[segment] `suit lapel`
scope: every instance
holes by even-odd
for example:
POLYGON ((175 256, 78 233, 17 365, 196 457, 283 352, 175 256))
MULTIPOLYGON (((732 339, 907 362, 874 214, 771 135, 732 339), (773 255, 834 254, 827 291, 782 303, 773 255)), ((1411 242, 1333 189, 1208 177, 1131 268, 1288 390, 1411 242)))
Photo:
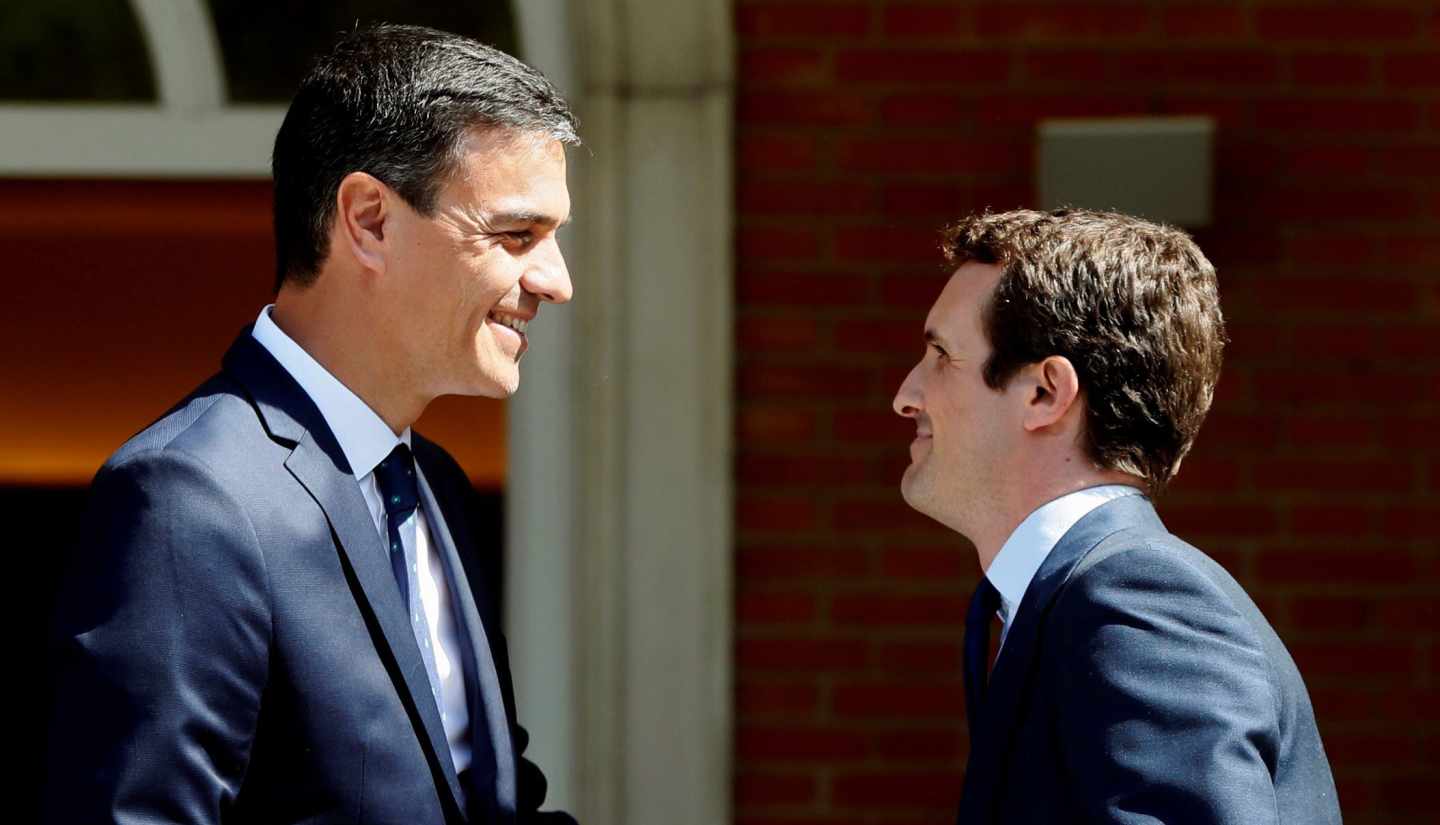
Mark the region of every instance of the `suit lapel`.
POLYGON ((293 448, 284 465, 323 510, 360 605, 382 658, 393 662, 392 676, 398 692, 440 773, 456 810, 464 810, 459 782, 426 670, 388 560, 387 551, 341 449, 317 408, 296 382, 250 334, 248 327, 224 358, 224 368, 246 387, 273 437, 292 443, 293 448))
POLYGON ((1032 678, 1044 622, 1055 599, 1077 564, 1100 542, 1117 531, 1151 522, 1160 525, 1149 499, 1137 494, 1109 501, 1087 514, 1060 539, 1027 587, 990 678, 975 747, 969 757, 958 821, 967 825, 992 822, 996 792, 1003 784, 1021 710, 1030 698, 1032 678))
POLYGON ((457 517, 453 522, 446 518, 445 511, 422 466, 418 474, 421 498, 430 526, 431 537, 440 554, 449 579, 453 608, 460 623, 465 647, 463 653, 473 741, 472 786, 495 806, 486 821, 513 821, 517 799, 517 786, 513 744, 510 738, 508 716, 484 622, 457 545, 471 546, 468 535, 452 531, 451 524, 459 528, 465 523, 452 497, 447 496, 445 502, 457 517))

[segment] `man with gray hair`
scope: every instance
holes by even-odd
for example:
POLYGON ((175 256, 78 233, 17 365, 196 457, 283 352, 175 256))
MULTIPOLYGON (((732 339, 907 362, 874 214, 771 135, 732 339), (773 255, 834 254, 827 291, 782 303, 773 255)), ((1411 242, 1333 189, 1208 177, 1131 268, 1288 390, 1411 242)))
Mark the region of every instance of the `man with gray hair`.
POLYGON ((462 37, 416 27, 380 26, 347 34, 305 77, 275 141, 274 157, 277 296, 231 346, 218 373, 112 456, 95 478, 81 545, 61 591, 45 811, 48 822, 319 823, 574 822, 564 813, 539 814, 545 779, 523 753, 499 615, 491 525, 476 522, 475 492, 456 461, 410 428, 432 400, 446 393, 504 398, 517 389, 527 326, 543 303, 566 303, 573 290, 555 235, 569 217, 565 146, 578 142, 573 115, 543 76, 508 55, 462 37))
POLYGON ((1327 825, 1341 822, 1335 788, 1303 679, 1282 643, 1246 593, 1220 565, 1165 530, 1151 502, 1177 473, 1201 426, 1219 377, 1225 334, 1213 267, 1189 237, 1177 230, 1114 213, 1065 210, 979 215, 949 229, 944 245, 953 273, 926 319, 924 353, 895 396, 894 409, 917 426, 901 488, 907 503, 972 541, 983 573, 966 621, 965 674, 971 748, 958 818, 961 825, 1095 823, 1229 825, 1327 825), (993 672, 988 672, 991 624, 997 613, 1004 625, 993 672))

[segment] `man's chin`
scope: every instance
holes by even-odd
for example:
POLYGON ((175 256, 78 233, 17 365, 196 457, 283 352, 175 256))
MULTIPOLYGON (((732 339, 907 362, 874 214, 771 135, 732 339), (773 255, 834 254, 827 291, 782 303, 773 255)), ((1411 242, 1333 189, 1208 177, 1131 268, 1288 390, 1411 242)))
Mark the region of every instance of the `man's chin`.
POLYGON ((497 359, 486 363, 481 363, 473 382, 474 395, 500 399, 507 399, 518 391, 521 381, 517 360, 497 359))
POLYGON ((920 468, 913 462, 906 469, 901 480, 900 486, 902 497, 911 508, 923 513, 927 512, 923 504, 925 498, 924 492, 926 486, 920 477, 920 468))
POLYGON ((517 392, 520 383, 518 372, 504 376, 498 376, 488 373, 464 384, 463 388, 451 394, 469 397, 480 397, 501 400, 507 399, 517 392))

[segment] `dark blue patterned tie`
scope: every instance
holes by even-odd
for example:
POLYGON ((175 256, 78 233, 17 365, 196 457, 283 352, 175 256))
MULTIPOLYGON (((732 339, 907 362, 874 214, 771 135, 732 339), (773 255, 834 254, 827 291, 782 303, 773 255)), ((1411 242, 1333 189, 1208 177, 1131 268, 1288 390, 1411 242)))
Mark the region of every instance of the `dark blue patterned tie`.
POLYGON ((374 470, 386 511, 391 565, 431 687, 437 710, 441 711, 443 723, 445 704, 428 623, 417 585, 415 604, 410 600, 409 573, 414 571, 407 561, 416 558, 418 537, 412 540, 412 552, 407 555, 400 527, 416 513, 419 503, 419 488, 415 463, 408 447, 402 442, 374 470))
POLYGON ((408 615, 409 611, 409 587, 406 558, 400 527, 417 509, 419 497, 414 461, 407 445, 400 443, 374 470, 375 475, 384 504, 387 518, 387 529, 391 567, 408 615))
POLYGON ((967 615, 964 642, 964 666, 967 712, 972 751, 975 745, 979 727, 980 713, 985 697, 988 675, 990 634, 992 621, 1001 602, 1000 594, 987 578, 982 576, 970 603, 967 615))

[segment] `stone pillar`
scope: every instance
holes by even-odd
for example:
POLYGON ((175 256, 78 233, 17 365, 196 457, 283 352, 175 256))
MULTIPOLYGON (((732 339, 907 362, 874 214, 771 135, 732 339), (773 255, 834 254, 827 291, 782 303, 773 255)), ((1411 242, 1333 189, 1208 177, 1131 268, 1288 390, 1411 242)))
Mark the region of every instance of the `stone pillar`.
POLYGON ((563 86, 579 110, 586 147, 572 153, 576 219, 567 253, 577 298, 537 330, 537 352, 561 344, 563 353, 527 361, 522 389, 511 405, 507 604, 509 635, 522 719, 535 736, 534 754, 553 780, 553 797, 591 825, 728 824, 731 780, 732 339, 731 182, 733 81, 730 8, 722 2, 674 4, 647 0, 518 5, 524 55, 563 86), (554 32, 569 30, 570 51, 537 46, 546 35, 543 18, 554 32))

